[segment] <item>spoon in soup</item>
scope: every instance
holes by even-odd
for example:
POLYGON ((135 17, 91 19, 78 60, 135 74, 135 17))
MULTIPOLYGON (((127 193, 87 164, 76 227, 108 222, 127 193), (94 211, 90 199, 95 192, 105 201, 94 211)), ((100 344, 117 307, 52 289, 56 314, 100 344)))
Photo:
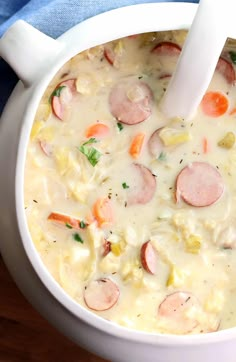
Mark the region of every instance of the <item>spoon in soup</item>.
POLYGON ((217 65, 218 61, 226 40, 230 33, 230 29, 233 23, 232 15, 235 10, 235 0, 201 0, 193 22, 182 50, 174 73, 161 103, 161 108, 164 114, 169 118, 177 116, 189 121, 194 115, 209 85, 217 65))

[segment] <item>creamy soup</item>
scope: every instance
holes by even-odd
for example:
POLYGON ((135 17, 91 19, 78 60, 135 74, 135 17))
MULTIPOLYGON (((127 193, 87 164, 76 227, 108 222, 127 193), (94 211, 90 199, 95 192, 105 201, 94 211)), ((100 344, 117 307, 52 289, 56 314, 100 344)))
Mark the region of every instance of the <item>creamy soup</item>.
POLYGON ((212 81, 193 120, 188 122, 180 118, 166 119, 160 110, 160 103, 174 69, 186 36, 185 30, 132 36, 90 49, 76 56, 66 63, 51 82, 40 103, 32 129, 28 147, 25 171, 25 211, 32 240, 46 267, 61 287, 79 304, 103 318, 129 328, 150 332, 181 334, 207 333, 236 326, 236 149, 235 145, 236 103, 235 71, 236 55, 233 49, 234 41, 228 41, 219 61, 212 81))

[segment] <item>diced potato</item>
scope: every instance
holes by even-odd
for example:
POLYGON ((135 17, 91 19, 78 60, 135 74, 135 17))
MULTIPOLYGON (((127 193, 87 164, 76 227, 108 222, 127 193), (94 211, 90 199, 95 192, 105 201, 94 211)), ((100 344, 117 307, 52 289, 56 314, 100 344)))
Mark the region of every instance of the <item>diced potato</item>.
POLYGON ((191 212, 186 214, 181 212, 176 212, 178 213, 174 214, 172 220, 173 224, 176 228, 176 229, 182 233, 182 237, 185 238, 189 237, 192 234, 194 234, 196 228, 196 224, 194 221, 194 219, 191 212))
POLYGON ((214 313, 218 313, 222 310, 225 300, 225 298, 223 290, 215 288, 213 289, 212 289, 205 302, 204 307, 207 312, 214 313))
POLYGON ((113 233, 109 235, 106 239, 108 241, 112 243, 118 243, 122 240, 121 236, 113 232, 113 233))
POLYGON ((69 149, 65 147, 57 147, 59 148, 55 149, 55 155, 57 166, 58 169, 61 174, 64 174, 66 171, 68 167, 69 151, 69 149))
POLYGON ((68 179, 67 184, 68 188, 70 191, 72 197, 76 200, 82 203, 85 203, 87 199, 90 189, 89 185, 75 180, 76 179, 68 179))
POLYGON ((190 235, 185 241, 185 251, 189 253, 196 254, 198 254, 201 248, 201 241, 202 239, 200 235, 190 235))
POLYGON ((44 126, 45 126, 45 123, 42 121, 35 121, 33 125, 31 130, 30 139, 33 140, 39 135, 39 133, 44 126))
POLYGON ((183 286, 185 282, 186 278, 186 272, 178 268, 174 265, 171 268, 169 276, 167 280, 166 285, 168 288, 169 286, 178 287, 176 288, 183 286))
POLYGON ((96 79, 93 78, 91 74, 87 73, 81 73, 76 80, 76 90, 81 94, 86 95, 90 95, 95 92, 97 88, 97 84, 96 79))
POLYGON ((233 132, 227 132, 225 136, 217 143, 219 147, 220 147, 224 148, 229 149, 233 147, 235 143, 235 136, 233 132))
POLYGON ((116 243, 112 243, 111 246, 111 250, 114 255, 119 256, 125 251, 126 244, 122 239, 120 242, 116 243))
POLYGON ((78 263, 82 264, 83 263, 88 263, 90 255, 90 251, 88 245, 78 243, 74 243, 74 245, 66 250, 65 253, 64 257, 69 263, 71 265, 78 263))
POLYGON ((55 155, 56 163, 58 170, 62 175, 65 174, 66 171, 70 169, 78 170, 79 172, 80 168, 78 161, 70 148, 66 147, 58 147, 56 148, 55 149, 55 155))
POLYGON ((103 245, 104 239, 104 234, 102 230, 97 227, 95 222, 94 222, 88 226, 87 230, 91 239, 93 243, 94 248, 99 248, 103 245))
POLYGON ((138 246, 140 242, 137 236, 137 234, 134 228, 130 226, 127 226, 127 228, 125 230, 124 238, 128 245, 134 246, 138 246))
POLYGON ((190 141, 192 139, 191 134, 187 131, 178 130, 173 128, 165 127, 159 132, 159 136, 163 142, 165 146, 171 146, 176 145, 190 141))
POLYGON ((88 58, 88 59, 93 60, 95 58, 102 58, 104 51, 104 47, 105 46, 102 45, 98 46, 91 48, 87 50, 86 49, 86 54, 88 58))

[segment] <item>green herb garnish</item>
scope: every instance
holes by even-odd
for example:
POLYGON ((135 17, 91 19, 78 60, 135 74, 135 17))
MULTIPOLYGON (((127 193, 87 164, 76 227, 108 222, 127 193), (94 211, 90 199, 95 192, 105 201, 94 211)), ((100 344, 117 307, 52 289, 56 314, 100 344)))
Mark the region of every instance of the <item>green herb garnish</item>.
POLYGON ((122 185, 123 189, 128 189, 130 187, 125 183, 127 182, 123 182, 122 185))
POLYGON ((236 63, 236 52, 232 51, 229 51, 229 53, 231 60, 235 65, 236 63))
POLYGON ((81 229, 87 228, 85 227, 87 226, 86 223, 84 221, 80 221, 79 225, 81 229))
POLYGON ((84 154, 93 167, 97 164, 102 154, 96 149, 93 147, 88 147, 89 143, 90 144, 99 142, 94 138, 92 138, 90 139, 79 147, 80 152, 84 154))
MULTIPOLYGON (((98 162, 101 156, 101 153, 97 150, 95 148, 91 147, 90 149, 85 151, 85 153, 84 153, 88 160, 91 164, 94 167, 98 162)), ((83 154, 82 150, 81 151, 83 154)))
POLYGON ((117 125, 117 126, 120 132, 121 131, 122 131, 124 127, 122 123, 118 122, 117 125))
POLYGON ((57 87, 52 93, 49 98, 49 102, 51 103, 52 99, 54 96, 59 97, 60 97, 62 89, 66 88, 66 86, 62 86, 64 85, 57 87))
POLYGON ((67 228, 72 229, 72 226, 68 223, 66 222, 65 224, 67 228))
POLYGON ((77 233, 73 234, 73 236, 74 240, 83 244, 85 242, 83 240, 78 233, 77 233))
POLYGON ((163 161, 167 160, 166 159, 166 153, 162 152, 159 154, 158 160, 163 161))
POLYGON ((83 146, 90 144, 96 143, 99 141, 95 138, 90 138, 89 140, 84 143, 83 142, 83 146))

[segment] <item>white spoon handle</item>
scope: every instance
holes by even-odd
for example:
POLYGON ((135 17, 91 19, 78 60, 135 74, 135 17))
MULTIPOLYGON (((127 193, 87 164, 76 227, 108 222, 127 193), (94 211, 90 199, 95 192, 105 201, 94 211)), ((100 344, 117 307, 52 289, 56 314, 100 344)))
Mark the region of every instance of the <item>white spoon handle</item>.
POLYGON ((236 7, 235 0, 201 0, 195 17, 183 48, 173 76, 168 87, 161 106, 163 112, 168 118, 178 116, 188 120, 193 117, 197 108, 200 103, 202 98, 208 87, 211 80, 223 47, 229 32, 232 14, 236 7))

